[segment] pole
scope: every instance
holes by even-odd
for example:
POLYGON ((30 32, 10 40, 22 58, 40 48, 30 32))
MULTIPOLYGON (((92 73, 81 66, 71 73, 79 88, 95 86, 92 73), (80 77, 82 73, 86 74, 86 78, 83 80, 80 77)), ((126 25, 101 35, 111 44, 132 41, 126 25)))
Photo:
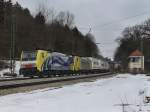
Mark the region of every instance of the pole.
POLYGON ((141 43, 140 41, 141 46, 140 44, 141 48, 141 52, 143 53, 143 38, 141 38, 141 43))
MULTIPOLYGON (((140 47, 141 51, 143 54, 144 56, 143 45, 143 35, 141 38, 140 45, 141 43, 140 47)), ((144 72, 144 57, 142 55, 141 65, 142 71, 140 72, 144 72)))
POLYGON ((88 34, 91 33, 91 29, 92 30, 90 26, 90 28, 88 34))
POLYGON ((11 75, 15 74, 14 73, 14 69, 15 65, 14 67, 15 62, 14 57, 15 59, 15 40, 16 26, 16 20, 15 15, 12 15, 11 18, 11 43, 10 56, 11 60, 10 58, 11 62, 10 61, 11 66, 11 75))

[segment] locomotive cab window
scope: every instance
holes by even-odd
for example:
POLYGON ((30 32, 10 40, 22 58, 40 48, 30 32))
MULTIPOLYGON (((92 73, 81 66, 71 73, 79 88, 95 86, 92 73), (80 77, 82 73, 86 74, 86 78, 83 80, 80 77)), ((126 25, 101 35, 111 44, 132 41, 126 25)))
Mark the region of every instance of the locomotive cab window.
POLYGON ((32 61, 36 60, 36 54, 38 53, 34 52, 23 52, 22 55, 22 61, 32 61))

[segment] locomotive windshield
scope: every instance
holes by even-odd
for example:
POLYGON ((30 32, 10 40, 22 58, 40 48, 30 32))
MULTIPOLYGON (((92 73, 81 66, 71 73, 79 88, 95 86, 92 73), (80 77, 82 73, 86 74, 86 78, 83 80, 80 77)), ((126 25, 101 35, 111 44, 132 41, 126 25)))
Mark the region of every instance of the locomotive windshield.
POLYGON ((37 52, 30 52, 24 51, 22 54, 22 61, 32 61, 36 60, 36 58, 37 52))

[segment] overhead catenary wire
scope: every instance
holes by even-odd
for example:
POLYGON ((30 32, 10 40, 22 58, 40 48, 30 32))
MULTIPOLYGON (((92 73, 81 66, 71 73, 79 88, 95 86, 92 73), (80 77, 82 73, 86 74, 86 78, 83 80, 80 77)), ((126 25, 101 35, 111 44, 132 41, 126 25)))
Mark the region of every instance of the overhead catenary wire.
MULTIPOLYGON (((143 12, 132 16, 130 16, 116 20, 110 21, 111 22, 106 22, 106 23, 94 26, 90 26, 90 33, 92 31, 93 33, 93 31, 97 33, 98 32, 102 32, 102 30, 106 32, 107 31, 108 32, 109 31, 113 31, 111 30, 116 31, 123 31, 124 29, 124 28, 120 26, 122 28, 109 28, 111 27, 107 28, 110 24, 111 25, 122 22, 123 21, 129 20, 135 18, 145 15, 150 14, 150 11, 145 11, 147 12, 143 12)), ((81 26, 83 27, 77 27, 82 30, 89 31, 89 27, 87 27, 81 26)), ((110 43, 101 43, 101 45, 105 45, 108 44, 106 45, 114 44, 114 42, 110 43)), ((110 49, 106 51, 110 51, 113 49, 110 49)))
POLYGON ((147 12, 142 12, 142 13, 131 16, 130 16, 116 20, 106 23, 96 26, 92 27, 93 28, 106 26, 116 23, 117 23, 131 19, 141 16, 148 14, 150 14, 150 11, 145 11, 147 12))
MULTIPOLYGON (((95 29, 99 28, 103 28, 110 25, 122 22, 123 21, 129 20, 130 19, 137 18, 137 17, 145 15, 150 14, 150 11, 145 11, 147 12, 142 12, 142 13, 131 16, 130 16, 116 20, 115 20, 108 22, 107 22, 103 24, 98 25, 91 27, 90 28, 95 31, 97 31, 95 29)), ((88 30, 89 30, 89 27, 85 27, 81 26, 83 27, 79 27, 79 29, 88 30)), ((117 30, 121 30, 123 29, 119 29, 117 30)))

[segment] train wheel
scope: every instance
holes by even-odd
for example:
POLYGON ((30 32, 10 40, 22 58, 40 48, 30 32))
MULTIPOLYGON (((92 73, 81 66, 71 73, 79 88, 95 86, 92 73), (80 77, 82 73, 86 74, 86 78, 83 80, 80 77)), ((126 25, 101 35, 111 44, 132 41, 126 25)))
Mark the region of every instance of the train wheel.
POLYGON ((33 74, 32 76, 31 74, 30 78, 34 78, 33 74))
POLYGON ((39 78, 43 78, 44 76, 43 75, 39 75, 39 78))

